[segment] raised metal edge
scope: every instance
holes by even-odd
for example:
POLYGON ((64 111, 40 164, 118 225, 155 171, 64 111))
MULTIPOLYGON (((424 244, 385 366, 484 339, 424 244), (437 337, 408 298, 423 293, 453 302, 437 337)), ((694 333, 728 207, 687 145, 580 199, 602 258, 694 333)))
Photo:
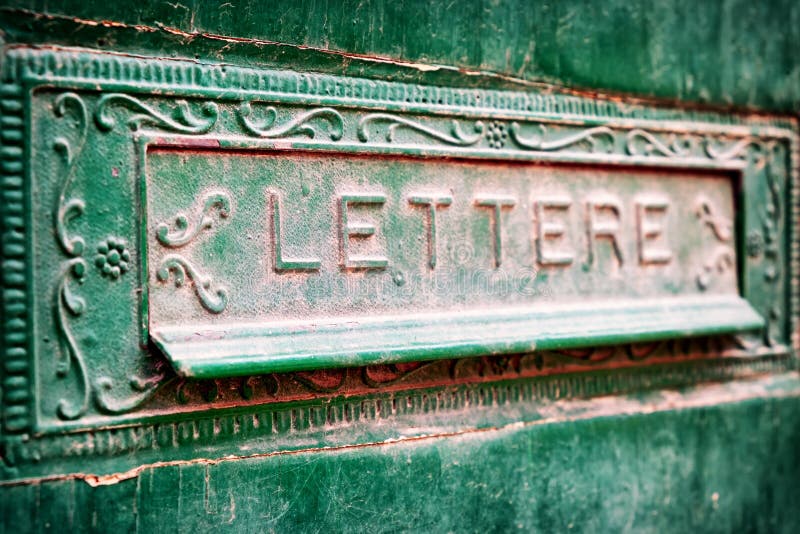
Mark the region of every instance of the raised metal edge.
POLYGON ((743 298, 725 296, 704 299, 674 298, 642 302, 632 300, 609 303, 586 303, 540 310, 535 307, 416 315, 412 317, 394 316, 364 319, 360 317, 324 319, 309 321, 254 324, 202 325, 156 328, 151 333, 153 340, 171 362, 178 374, 187 377, 212 378, 370 364, 379 364, 493 354, 512 354, 534 351, 655 341, 675 337, 722 334, 756 330, 764 326, 764 320, 743 298))

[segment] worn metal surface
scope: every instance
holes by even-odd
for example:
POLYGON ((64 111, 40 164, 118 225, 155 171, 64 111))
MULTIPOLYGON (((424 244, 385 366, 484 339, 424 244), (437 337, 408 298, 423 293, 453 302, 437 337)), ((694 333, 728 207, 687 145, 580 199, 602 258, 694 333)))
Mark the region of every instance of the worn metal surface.
POLYGON ((791 121, 775 118, 691 114, 641 107, 635 119, 615 103, 564 96, 412 86, 392 83, 63 50, 12 49, 5 56, 6 121, 21 129, 6 142, 7 198, 18 195, 22 217, 7 210, 12 242, 4 266, 18 293, 8 293, 6 331, 19 364, 9 382, 6 428, 42 432, 149 419, 148 398, 174 379, 169 365, 150 342, 151 334, 182 374, 210 377, 503 353, 639 342, 680 336, 757 330, 738 341, 740 355, 757 360, 789 355, 797 312, 797 250, 785 247, 797 219, 796 138, 791 121), (346 280, 352 289, 391 286, 437 270, 491 280, 529 268, 534 287, 546 288, 558 304, 523 294, 500 295, 479 286, 437 296, 316 296, 314 281, 325 291, 346 280), (433 270, 422 216, 402 217, 400 196, 442 192, 432 186, 445 187, 452 204, 440 210, 439 226, 457 216, 455 234, 442 233, 433 270), (588 258, 586 201, 607 202, 611 194, 619 206, 591 209, 589 226, 621 219, 617 238, 594 235, 596 258, 588 258), (281 263, 292 260, 307 271, 276 272, 274 226, 283 201, 281 263), (289 224, 297 194, 308 199, 308 227, 289 224), (563 196, 583 208, 570 211, 562 201, 535 204, 542 194, 563 196), (499 207, 499 214, 488 206, 494 193, 520 205, 499 207), (369 218, 372 206, 388 210, 384 223, 369 218), (295 336, 285 319, 306 320, 295 336), (410 314, 434 311, 438 317, 415 319, 410 314), (560 223, 560 210, 573 221, 560 223))
MULTIPOLYGON (((147 304, 149 332, 182 375, 208 377, 488 354, 507 354, 758 330, 765 322, 738 294, 732 181, 730 177, 657 170, 534 166, 516 163, 354 157, 284 151, 209 151, 179 140, 180 145, 148 151, 145 176, 149 278, 147 304), (179 270, 208 281, 194 284, 195 291, 170 282, 179 270)), ((593 131, 607 143, 614 143, 610 129, 593 131)), ((580 142, 562 135, 554 144, 580 142)), ((360 121, 366 138, 371 116, 360 121)), ((487 129, 505 134, 504 126, 493 124, 487 129)), ((525 134, 511 133, 518 143, 525 134)), ((516 122, 512 133, 524 128, 516 122)))

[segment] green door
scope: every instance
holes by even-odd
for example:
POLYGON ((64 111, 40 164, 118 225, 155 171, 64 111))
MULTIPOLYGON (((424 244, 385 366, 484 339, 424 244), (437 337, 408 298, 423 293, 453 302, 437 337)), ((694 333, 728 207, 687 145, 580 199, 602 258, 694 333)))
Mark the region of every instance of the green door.
POLYGON ((1 227, 0 484, 3 531, 381 531, 796 532, 800 526, 793 490, 800 470, 800 384, 795 371, 800 339, 800 141, 798 137, 800 12, 792 2, 647 3, 520 2, 148 2, 133 3, 2 2, 0 82, 0 223, 1 227))

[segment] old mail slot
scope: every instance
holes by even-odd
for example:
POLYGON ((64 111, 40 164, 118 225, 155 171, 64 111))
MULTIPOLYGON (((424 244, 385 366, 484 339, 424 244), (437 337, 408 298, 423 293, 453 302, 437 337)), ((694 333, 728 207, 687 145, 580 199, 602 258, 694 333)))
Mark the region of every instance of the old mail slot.
POLYGON ((800 383, 796 370, 800 344, 800 177, 799 108, 797 11, 791 3, 697 2, 689 16, 677 2, 459 2, 456 12, 442 2, 142 2, 130 10, 121 2, 4 2, 0 19, 0 531, 163 531, 210 531, 215 524, 242 531, 385 531, 629 530, 800 530, 793 491, 799 474, 800 383))
POLYGON ((530 163, 336 155, 309 152, 220 150, 154 144, 146 154, 146 184, 149 310, 151 335, 180 372, 198 377, 444 357, 460 354, 510 353, 757 329, 764 321, 738 294, 734 186, 731 175, 687 170, 538 165, 530 163))
MULTIPOLYGON (((361 366, 348 374, 370 375, 378 364, 407 362, 385 376, 440 358, 483 365, 466 357, 513 354, 532 373, 549 372, 545 362, 563 357, 612 370, 618 363, 573 357, 601 346, 625 346, 627 365, 639 365, 640 344, 658 340, 686 361, 710 354, 682 348, 691 336, 732 347, 719 353, 725 367, 789 356, 798 305, 797 248, 789 247, 797 224, 796 138, 791 125, 772 118, 720 116, 540 93, 436 87, 258 69, 217 67, 84 52, 22 49, 9 51, 4 61, 3 142, 0 164, 6 231, 3 243, 3 337, 9 364, 3 390, 8 428, 43 433, 128 422, 170 412, 169 391, 194 387, 188 378, 244 377, 221 382, 249 394, 251 377, 286 370, 291 384, 331 367, 361 366)), ((258 395, 275 400, 264 386, 258 395)))

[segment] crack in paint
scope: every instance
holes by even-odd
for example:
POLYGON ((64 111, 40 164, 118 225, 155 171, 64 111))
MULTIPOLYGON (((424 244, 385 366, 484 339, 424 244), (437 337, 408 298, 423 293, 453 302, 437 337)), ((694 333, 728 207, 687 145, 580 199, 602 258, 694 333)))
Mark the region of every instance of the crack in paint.
MULTIPOLYGON (((178 28, 158 23, 154 26, 127 23, 109 20, 95 20, 63 15, 43 13, 21 8, 0 8, 0 12, 29 17, 35 20, 56 21, 67 21, 83 26, 133 30, 148 33, 162 32, 181 37, 191 41, 198 38, 233 44, 245 44, 265 47, 269 46, 289 48, 371 63, 390 65, 415 70, 422 73, 443 71, 476 78, 480 77, 497 80, 516 86, 539 89, 544 94, 557 92, 564 95, 607 100, 618 105, 633 105, 679 106, 683 109, 689 110, 738 113, 746 117, 779 117, 800 120, 800 115, 767 112, 754 108, 681 101, 680 99, 668 99, 618 94, 595 90, 572 88, 556 83, 538 80, 532 80, 490 70, 474 69, 443 64, 432 64, 409 61, 391 57, 348 52, 271 40, 239 37, 200 31, 187 32, 178 28)), ((106 51, 102 53, 140 58, 145 56, 106 51)), ((28 44, 32 48, 47 48, 67 50, 72 47, 39 47, 28 44)), ((233 66, 233 64, 220 62, 219 66, 233 66)), ((161 58, 168 61, 176 58, 161 58)), ((192 61, 189 57, 181 60, 192 61)), ((205 64, 200 61, 194 60, 198 64, 205 64)))
POLYGON ((363 54, 289 43, 271 40, 239 37, 200 31, 189 32, 157 22, 152 26, 137 24, 132 24, 108 20, 96 20, 60 15, 44 13, 18 8, 1 8, 3 12, 31 17, 37 20, 62 20, 85 26, 122 29, 132 29, 140 32, 151 33, 164 32, 191 40, 201 38, 233 44, 249 44, 259 46, 272 46, 293 48, 299 50, 304 50, 342 57, 348 59, 355 59, 410 68, 422 72, 431 72, 441 70, 447 70, 470 76, 482 76, 495 77, 523 85, 551 87, 549 83, 535 82, 491 71, 462 68, 441 64, 430 64, 403 60, 386 56, 363 54))
POLYGON ((202 458, 153 462, 141 465, 125 471, 103 475, 87 473, 74 473, 0 482, 0 487, 27 485, 53 481, 81 480, 93 487, 112 485, 137 477, 143 472, 151 469, 195 465, 211 466, 232 461, 258 459, 312 453, 344 451, 449 438, 474 436, 494 432, 511 432, 537 426, 623 416, 644 415, 667 411, 693 409, 747 401, 758 398, 783 398, 800 397, 800 382, 795 372, 750 381, 709 385, 687 392, 668 390, 639 393, 651 397, 658 397, 649 401, 630 397, 610 396, 556 403, 542 408, 543 417, 533 421, 519 421, 498 426, 471 428, 456 431, 403 436, 365 443, 276 451, 246 455, 231 454, 216 458, 202 458))

